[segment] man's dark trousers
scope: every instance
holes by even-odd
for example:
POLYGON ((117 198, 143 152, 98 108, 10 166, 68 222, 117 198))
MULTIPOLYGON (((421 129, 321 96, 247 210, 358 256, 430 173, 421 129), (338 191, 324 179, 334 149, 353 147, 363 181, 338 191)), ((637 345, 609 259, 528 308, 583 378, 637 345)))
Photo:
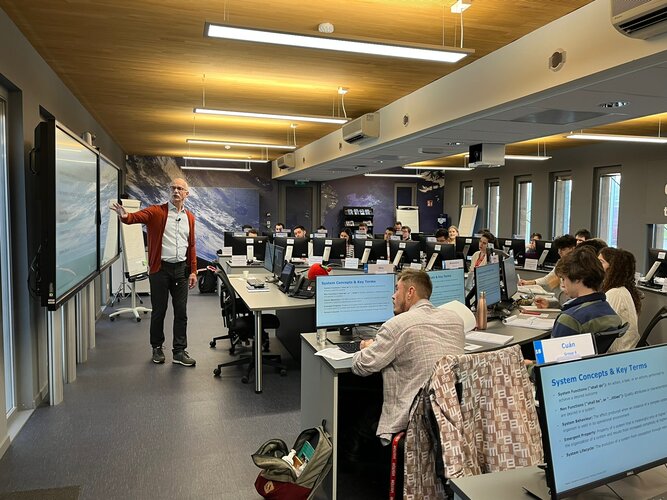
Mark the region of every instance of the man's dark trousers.
POLYGON ((150 342, 153 347, 161 347, 165 341, 164 328, 164 323, 168 302, 169 293, 171 294, 174 313, 173 332, 173 353, 185 350, 187 346, 186 330, 187 326, 187 314, 188 282, 190 271, 187 261, 172 263, 162 261, 160 270, 149 276, 152 309, 150 331, 150 342))

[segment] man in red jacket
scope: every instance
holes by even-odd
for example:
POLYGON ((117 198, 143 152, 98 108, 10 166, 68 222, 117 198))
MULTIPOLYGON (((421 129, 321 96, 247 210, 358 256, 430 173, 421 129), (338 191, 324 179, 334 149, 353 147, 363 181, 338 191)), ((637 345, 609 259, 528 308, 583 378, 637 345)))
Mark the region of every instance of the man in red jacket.
POLYGON ((187 307, 188 289, 195 287, 197 266, 195 244, 195 219, 193 214, 184 208, 184 203, 189 194, 188 183, 182 177, 173 180, 170 186, 170 202, 160 205, 154 205, 130 214, 119 203, 112 206, 124 224, 142 223, 146 225, 148 237, 149 275, 152 309, 150 331, 150 341, 153 349, 152 360, 156 365, 166 362, 162 347, 165 339, 164 322, 170 293, 174 310, 173 333, 173 363, 189 366, 194 366, 196 362, 185 350, 187 346, 187 307))

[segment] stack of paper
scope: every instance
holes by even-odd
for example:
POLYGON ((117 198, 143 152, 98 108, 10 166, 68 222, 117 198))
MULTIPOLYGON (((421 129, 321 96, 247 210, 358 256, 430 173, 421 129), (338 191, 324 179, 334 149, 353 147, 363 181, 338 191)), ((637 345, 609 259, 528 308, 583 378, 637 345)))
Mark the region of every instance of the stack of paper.
POLYGON ((476 330, 478 331, 472 331, 465 334, 466 341, 471 342, 479 342, 496 345, 503 345, 507 344, 512 341, 514 337, 510 335, 506 335, 482 331, 476 330))
POLYGON ((537 306, 529 305, 524 306, 520 306, 520 311, 526 313, 560 313, 562 309, 556 308, 538 308, 537 306))
POLYGON ((511 316, 502 321, 508 325, 541 330, 548 330, 552 329, 555 321, 555 319, 541 318, 537 316, 528 318, 524 317, 516 316, 511 316))

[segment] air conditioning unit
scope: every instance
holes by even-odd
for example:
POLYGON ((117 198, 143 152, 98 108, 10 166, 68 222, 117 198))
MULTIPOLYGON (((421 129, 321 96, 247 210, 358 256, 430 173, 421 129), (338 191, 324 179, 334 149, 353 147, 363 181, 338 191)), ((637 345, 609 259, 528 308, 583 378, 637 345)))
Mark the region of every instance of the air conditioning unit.
POLYGON ((611 0, 611 20, 613 25, 618 31, 627 36, 635 38, 646 39, 667 32, 667 0, 636 0, 632 1, 624 0, 611 0))
POLYGON ((379 138, 380 118, 379 113, 368 113, 342 126, 342 130, 343 140, 349 143, 354 143, 366 139, 375 138, 379 138))
POLYGON ((293 153, 289 153, 277 158, 275 162, 276 167, 282 170, 289 170, 294 169, 296 165, 295 154, 293 153))
POLYGON ((505 144, 477 144, 469 146, 469 161, 468 166, 471 168, 485 168, 504 166, 505 162, 505 144))

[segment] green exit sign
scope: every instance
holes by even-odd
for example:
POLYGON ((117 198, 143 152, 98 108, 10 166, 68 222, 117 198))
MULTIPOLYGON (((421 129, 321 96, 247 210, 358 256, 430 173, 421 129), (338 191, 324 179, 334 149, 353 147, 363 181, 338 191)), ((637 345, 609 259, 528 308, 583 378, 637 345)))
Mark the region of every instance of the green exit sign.
POLYGON ((307 180, 295 180, 294 183, 295 186, 306 186, 308 182, 307 180))

